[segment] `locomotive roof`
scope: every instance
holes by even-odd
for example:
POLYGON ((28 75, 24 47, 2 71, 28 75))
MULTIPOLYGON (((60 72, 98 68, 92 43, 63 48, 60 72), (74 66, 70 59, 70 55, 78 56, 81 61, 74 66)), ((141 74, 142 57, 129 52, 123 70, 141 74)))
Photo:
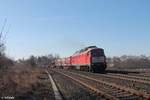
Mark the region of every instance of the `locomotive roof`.
POLYGON ((98 47, 94 46, 88 46, 90 47, 85 47, 85 48, 75 52, 73 55, 77 55, 84 52, 92 49, 96 49, 98 47))

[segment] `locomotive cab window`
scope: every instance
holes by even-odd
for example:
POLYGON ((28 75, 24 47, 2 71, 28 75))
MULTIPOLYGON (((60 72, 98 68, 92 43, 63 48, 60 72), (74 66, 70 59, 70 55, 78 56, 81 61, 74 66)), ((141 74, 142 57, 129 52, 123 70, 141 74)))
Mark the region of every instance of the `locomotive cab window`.
POLYGON ((92 56, 104 56, 104 50, 102 49, 95 49, 97 50, 92 50, 91 52, 92 56))

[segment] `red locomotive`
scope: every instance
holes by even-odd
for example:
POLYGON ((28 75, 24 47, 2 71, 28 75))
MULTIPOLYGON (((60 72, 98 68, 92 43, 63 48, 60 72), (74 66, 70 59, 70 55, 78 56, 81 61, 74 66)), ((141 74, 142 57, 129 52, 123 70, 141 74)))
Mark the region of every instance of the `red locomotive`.
POLYGON ((96 46, 90 46, 88 47, 87 47, 79 51, 78 51, 73 55, 69 57, 56 60, 55 62, 55 66, 60 68, 67 69, 75 69, 87 71, 94 72, 101 72, 105 71, 106 67, 106 58, 104 52, 105 51, 101 48, 97 48, 96 46))

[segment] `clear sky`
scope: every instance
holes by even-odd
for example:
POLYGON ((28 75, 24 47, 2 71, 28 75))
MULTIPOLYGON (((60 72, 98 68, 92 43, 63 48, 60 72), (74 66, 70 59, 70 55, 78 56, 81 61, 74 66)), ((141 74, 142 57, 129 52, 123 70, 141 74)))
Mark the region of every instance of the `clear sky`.
POLYGON ((101 47, 105 49, 106 56, 120 56, 124 54, 131 55, 137 55, 144 54, 150 56, 150 0, 0 0, 0 29, 2 26, 5 18, 7 18, 7 23, 4 32, 6 32, 9 28, 9 32, 6 35, 6 40, 7 52, 6 50, 7 55, 14 58, 18 58, 27 57, 31 55, 43 55, 51 53, 57 53, 64 57, 73 54, 77 50, 90 45, 95 45, 101 47))

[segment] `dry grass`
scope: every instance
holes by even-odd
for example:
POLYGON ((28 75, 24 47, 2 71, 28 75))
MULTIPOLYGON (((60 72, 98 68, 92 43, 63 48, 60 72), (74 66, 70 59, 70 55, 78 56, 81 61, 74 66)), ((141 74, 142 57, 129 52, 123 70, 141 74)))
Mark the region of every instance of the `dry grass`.
POLYGON ((1 70, 0 75, 0 97, 8 96, 12 96, 15 97, 20 96, 32 90, 34 86, 35 88, 38 84, 38 79, 39 75, 45 70, 38 68, 34 68, 32 67, 19 64, 20 65, 16 65, 13 67, 8 69, 7 71, 3 72, 1 70))

